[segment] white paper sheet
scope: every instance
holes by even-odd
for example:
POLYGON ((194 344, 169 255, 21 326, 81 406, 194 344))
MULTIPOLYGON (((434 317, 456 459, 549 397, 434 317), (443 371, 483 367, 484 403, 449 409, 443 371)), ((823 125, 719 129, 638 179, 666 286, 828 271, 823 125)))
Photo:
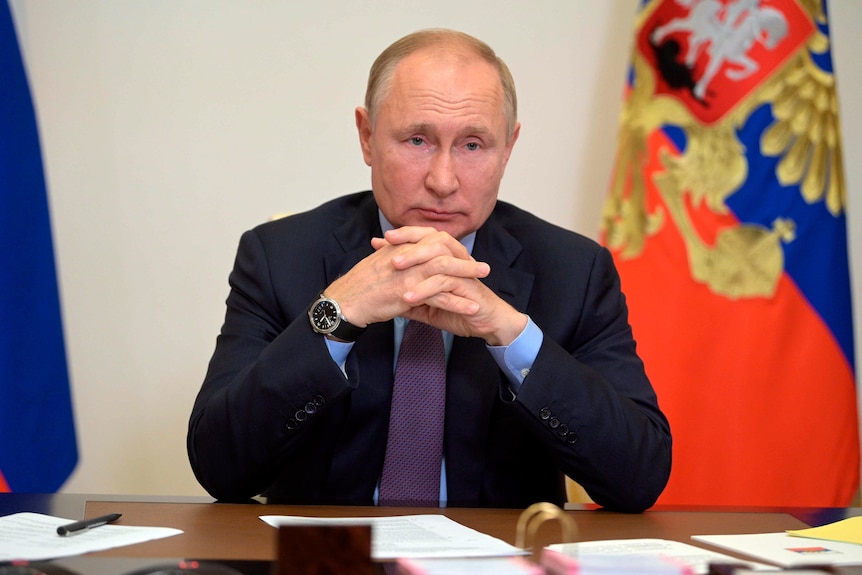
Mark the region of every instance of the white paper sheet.
POLYGON ((372 558, 377 559, 450 557, 484 557, 524 555, 526 552, 501 540, 467 527, 444 516, 430 514, 385 517, 339 518, 316 518, 293 516, 260 516, 263 521, 274 527, 285 525, 372 525, 372 558))
POLYGON ((57 534, 57 527, 71 523, 75 520, 34 513, 24 512, 0 517, 0 561, 24 560, 33 561, 73 556, 133 544, 180 534, 181 530, 171 528, 104 525, 69 536, 61 536, 57 534))
POLYGON ((744 534, 740 535, 694 535, 691 539, 726 549, 785 567, 792 567, 809 565, 862 565, 862 545, 793 536, 783 533, 744 534))
POLYGON ((695 574, 707 574, 709 563, 728 563, 745 564, 750 569, 760 571, 778 571, 776 567, 749 561, 742 561, 733 557, 677 541, 651 538, 643 539, 629 539, 594 541, 550 545, 548 548, 567 555, 596 555, 616 557, 629 556, 636 556, 669 557, 691 567, 695 574))

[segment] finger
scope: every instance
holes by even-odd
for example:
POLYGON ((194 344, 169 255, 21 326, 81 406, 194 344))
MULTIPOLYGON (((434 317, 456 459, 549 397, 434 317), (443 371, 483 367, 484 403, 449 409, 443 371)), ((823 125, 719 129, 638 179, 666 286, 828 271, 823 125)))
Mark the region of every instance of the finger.
POLYGON ((470 256, 465 247, 456 239, 447 232, 443 231, 438 231, 433 228, 413 226, 406 226, 401 228, 387 231, 384 235, 385 239, 393 244, 415 244, 422 245, 431 243, 445 245, 455 257, 469 258, 470 256))
MULTIPOLYGON (((481 296, 480 288, 482 284, 474 278, 458 278, 453 276, 439 275, 434 275, 412 285, 409 289, 405 291, 402 297, 404 301, 411 305, 427 305, 454 312, 461 310, 465 304, 456 302, 473 301, 477 306, 481 296), (458 305, 458 309, 447 307, 452 305, 458 305)), ((470 311, 475 306, 470 305, 470 311)))
POLYGON ((371 238, 371 245, 375 251, 379 250, 387 246, 392 245, 383 238, 377 237, 371 238))
POLYGON ((376 250, 388 245, 414 244, 419 242, 422 238, 438 232, 433 228, 413 226, 405 226, 405 227, 389 230, 384 233, 384 237, 373 237, 371 240, 372 247, 376 250))
MULTIPOLYGON (((430 317, 436 316, 440 317, 439 311, 447 312, 455 316, 471 316, 479 312, 480 308, 480 304, 472 299, 457 295, 451 292, 438 292, 429 297, 417 300, 411 309, 411 313, 420 313, 414 310, 421 308, 427 308, 423 315, 430 317)), ((416 292, 409 292, 405 294, 405 301, 419 296, 416 292)))
POLYGON ((481 262, 470 259, 470 260, 459 259, 451 256, 438 256, 418 266, 423 274, 428 278, 435 275, 448 276, 460 278, 477 279, 487 277, 490 273, 490 265, 485 262, 481 262))
POLYGON ((405 226, 398 228, 389 230, 384 233, 386 240, 393 244, 417 243, 426 236, 438 233, 434 228, 417 226, 405 226))
POLYGON ((459 243, 446 234, 445 236, 428 236, 416 244, 405 244, 398 246, 392 259, 393 266, 397 269, 406 269, 410 267, 424 264, 441 257, 450 259, 455 258, 463 261, 476 262, 467 250, 459 243))

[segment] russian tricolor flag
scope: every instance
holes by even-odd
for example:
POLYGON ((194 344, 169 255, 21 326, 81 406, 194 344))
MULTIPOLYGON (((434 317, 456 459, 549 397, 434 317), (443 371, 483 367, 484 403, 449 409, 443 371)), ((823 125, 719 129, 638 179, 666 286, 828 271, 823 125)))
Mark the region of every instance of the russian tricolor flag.
POLYGON ((643 3, 637 19, 630 77, 621 118, 615 171, 603 221, 603 241, 615 254, 639 351, 671 425, 674 447, 672 477, 658 503, 782 506, 847 506, 859 488, 859 446, 850 281, 846 233, 846 198, 837 105, 825 0, 650 0, 643 3))
POLYGON ((45 182, 35 114, 8 3, 4 0, 0 6, 0 491, 54 493, 64 482, 77 464, 77 451, 45 182))

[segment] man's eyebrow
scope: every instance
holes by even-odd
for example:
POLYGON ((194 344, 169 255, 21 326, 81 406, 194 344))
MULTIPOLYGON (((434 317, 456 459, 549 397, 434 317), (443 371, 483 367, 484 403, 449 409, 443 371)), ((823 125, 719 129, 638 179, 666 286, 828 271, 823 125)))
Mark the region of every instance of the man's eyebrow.
MULTIPOLYGON (((485 125, 479 124, 481 125, 469 125, 458 131, 458 135, 462 137, 474 134, 484 136, 492 133, 490 129, 485 125)), ((405 133, 427 133, 436 131, 433 124, 425 123, 424 122, 410 125, 401 130, 405 133)))
POLYGON ((490 134, 491 130, 485 125, 471 125, 466 127, 461 133, 466 134, 476 134, 483 135, 490 134))

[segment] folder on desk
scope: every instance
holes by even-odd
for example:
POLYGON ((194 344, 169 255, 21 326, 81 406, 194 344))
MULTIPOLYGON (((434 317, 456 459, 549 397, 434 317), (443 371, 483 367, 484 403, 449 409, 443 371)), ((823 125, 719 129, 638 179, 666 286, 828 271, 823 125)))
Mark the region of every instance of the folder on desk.
POLYGON ((827 541, 805 537, 795 536, 783 533, 767 533, 723 535, 693 535, 693 540, 715 546, 783 567, 820 566, 824 565, 837 566, 862 565, 862 545, 836 541, 827 541))

